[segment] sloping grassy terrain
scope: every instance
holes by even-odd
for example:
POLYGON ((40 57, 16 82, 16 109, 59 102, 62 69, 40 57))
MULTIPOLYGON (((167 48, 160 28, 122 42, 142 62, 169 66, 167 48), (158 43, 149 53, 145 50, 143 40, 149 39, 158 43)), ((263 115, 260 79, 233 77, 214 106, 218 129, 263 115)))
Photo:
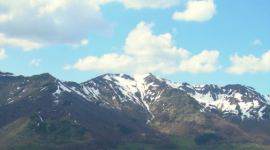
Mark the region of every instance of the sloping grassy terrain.
MULTIPOLYGON (((37 113, 33 113, 30 118, 21 118, 1 129, 0 134, 1 138, 0 139, 1 150, 72 150, 76 149, 81 150, 87 150, 96 149, 93 145, 98 144, 102 145, 103 140, 98 143, 94 142, 90 132, 68 116, 63 117, 57 120, 49 119, 44 119, 37 113)), ((108 145, 104 146, 104 150, 208 150, 212 149, 217 150, 269 150, 270 147, 251 143, 232 143, 213 132, 207 132, 194 136, 167 135, 151 137, 146 137, 139 139, 127 139, 127 141, 123 141, 114 145, 108 145)), ((123 128, 124 132, 129 132, 129 129, 123 128)))
POLYGON ((198 143, 198 141, 196 141, 196 137, 194 138, 188 137, 170 136, 167 141, 160 141, 156 143, 154 142, 129 143, 125 144, 119 146, 117 150, 269 150, 270 148, 269 146, 260 145, 252 143, 231 143, 224 141, 220 141, 215 139, 208 141, 205 143, 198 143))
POLYGON ((1 136, 0 145, 2 146, 1 150, 3 149, 12 150, 40 150, 55 149, 60 148, 66 145, 73 144, 82 144, 91 141, 91 136, 84 127, 81 126, 73 120, 67 117, 62 118, 59 120, 44 120, 37 114, 33 114, 30 119, 22 118, 16 121, 10 125, 2 129, 1 136))

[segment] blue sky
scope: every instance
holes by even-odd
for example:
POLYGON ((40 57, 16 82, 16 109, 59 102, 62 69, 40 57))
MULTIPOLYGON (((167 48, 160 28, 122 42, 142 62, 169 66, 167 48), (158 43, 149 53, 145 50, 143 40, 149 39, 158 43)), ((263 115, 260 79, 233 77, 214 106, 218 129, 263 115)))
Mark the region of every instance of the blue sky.
POLYGON ((138 0, 83 0, 76 2, 69 0, 57 0, 53 2, 49 0, 21 0, 20 2, 13 0, 7 1, 0 1, 0 70, 17 74, 30 75, 48 72, 61 79, 81 82, 107 72, 133 74, 151 72, 157 75, 174 81, 187 82, 194 84, 212 83, 222 85, 236 83, 252 86, 264 94, 270 93, 270 27, 270 1, 266 0, 190 0, 150 0, 146 1, 138 0))

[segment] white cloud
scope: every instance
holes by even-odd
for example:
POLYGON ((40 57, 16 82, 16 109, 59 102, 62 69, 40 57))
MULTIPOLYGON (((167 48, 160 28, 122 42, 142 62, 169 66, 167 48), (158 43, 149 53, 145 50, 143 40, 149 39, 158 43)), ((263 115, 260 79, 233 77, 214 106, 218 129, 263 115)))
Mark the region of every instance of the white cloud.
POLYGON ((7 56, 5 50, 6 49, 0 49, 0 60, 2 60, 6 58, 7 56))
POLYGON ((176 20, 190 21, 194 21, 201 22, 210 20, 214 15, 216 11, 216 7, 214 1, 215 0, 189 0, 187 4, 187 7, 185 11, 181 12, 175 12, 173 15, 173 19, 176 20))
POLYGON ((259 46, 263 44, 263 42, 259 39, 257 39, 253 41, 252 44, 253 45, 255 46, 259 46))
POLYGON ((149 8, 168 8, 176 5, 179 4, 180 0, 117 0, 122 3, 128 8, 136 9, 149 8))
POLYGON ((210 72, 216 71, 219 67, 217 63, 217 61, 219 57, 219 51, 215 50, 211 51, 205 50, 199 54, 194 56, 189 59, 185 60, 181 63, 179 68, 180 68, 181 71, 186 72, 196 73, 205 72, 205 73, 210 72))
POLYGON ((25 51, 31 51, 33 49, 41 48, 42 46, 42 44, 38 43, 25 39, 15 38, 11 38, 7 37, 3 34, 0 33, 0 45, 5 46, 10 46, 22 48, 25 51))
POLYGON ((0 23, 8 21, 13 19, 13 15, 11 14, 0 14, 0 23))
POLYGON ((88 45, 89 42, 88 39, 84 39, 81 41, 81 45, 86 46, 84 45, 88 45))
POLYGON ((87 38, 91 33, 110 34, 112 29, 111 25, 106 22, 103 18, 102 14, 100 10, 100 6, 108 1, 103 0, 56 0, 7 0, 0 0, 0 33, 8 39, 18 39, 29 42, 34 43, 41 43, 41 45, 60 44, 80 44, 82 40, 87 38))
POLYGON ((79 42, 81 43, 71 45, 74 47, 72 48, 77 48, 81 47, 86 46, 89 44, 89 40, 87 39, 83 39, 79 42))
POLYGON ((159 35, 154 35, 152 32, 152 26, 154 25, 148 24, 144 23, 146 22, 140 22, 134 30, 130 32, 126 40, 124 49, 126 54, 127 54, 142 58, 145 57, 149 58, 150 57, 165 57, 163 58, 170 57, 184 58, 188 57, 189 53, 188 51, 182 48, 177 48, 174 44, 172 39, 172 35, 169 33, 167 33, 159 35))
POLYGON ((65 70, 68 70, 72 68, 75 68, 81 71, 95 70, 102 71, 106 71, 123 70, 127 69, 132 62, 131 63, 131 58, 125 55, 111 54, 105 54, 105 55, 101 57, 89 56, 85 58, 81 59, 80 59, 73 65, 67 65, 65 66, 65 70))
MULTIPOLYGON (((0 34, 5 35, 5 38, 10 39, 18 39, 24 42, 28 41, 28 43, 39 43, 40 45, 61 44, 76 45, 85 44, 80 42, 86 38, 91 34, 95 33, 102 34, 112 34, 112 25, 104 20, 101 10, 101 6, 110 3, 121 3, 127 8, 135 9, 150 8, 167 8, 178 4, 180 0, 18 0, 0 0, 0 34)), ((39 48, 39 46, 33 46, 33 48, 39 48)), ((12 41, 8 44, 14 44, 12 41)), ((17 41, 15 45, 18 46, 17 41)))
POLYGON ((159 35, 154 35, 152 31, 152 25, 142 22, 137 25, 135 29, 131 31, 126 39, 123 54, 106 54, 100 57, 93 56, 89 56, 85 58, 82 58, 72 65, 66 65, 65 68, 67 70, 72 69, 76 69, 82 71, 91 71, 91 70, 107 72, 109 71, 124 72, 140 73, 155 72, 160 72, 165 74, 169 73, 182 72, 189 72, 194 73, 207 72, 211 72, 217 70, 218 68, 217 62, 219 55, 218 51, 208 51, 206 50, 201 53, 197 55, 191 55, 190 52, 185 49, 176 47, 173 42, 171 33, 167 33, 159 35))
POLYGON ((41 63, 41 59, 32 59, 29 63, 30 65, 36 67, 40 66, 41 63))
MULTIPOLYGON (((64 9, 65 7, 68 2, 68 0, 52 0, 54 1, 44 3, 42 7, 40 7, 39 11, 39 15, 52 14, 56 12, 56 11, 60 9, 64 9)), ((32 2, 33 5, 38 4, 38 1, 34 0, 32 2)))
POLYGON ((231 57, 231 65, 227 70, 228 73, 235 74, 251 73, 262 72, 270 72, 270 50, 269 50, 260 57, 257 57, 253 55, 239 56, 237 54, 231 57))

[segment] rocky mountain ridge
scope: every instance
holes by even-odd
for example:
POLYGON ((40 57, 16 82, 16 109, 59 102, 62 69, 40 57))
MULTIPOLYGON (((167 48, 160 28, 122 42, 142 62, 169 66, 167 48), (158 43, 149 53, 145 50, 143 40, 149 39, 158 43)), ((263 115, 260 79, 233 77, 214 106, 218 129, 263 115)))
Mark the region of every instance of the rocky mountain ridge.
MULTIPOLYGON (((184 137, 197 138, 201 136, 210 136, 210 141, 220 139, 224 142, 241 143, 245 142, 254 143, 268 143, 270 139, 269 99, 250 87, 236 84, 224 86, 210 85, 202 85, 198 86, 185 83, 175 83, 168 80, 157 77, 151 74, 131 76, 123 74, 105 74, 82 83, 70 82, 62 81, 47 73, 33 76, 19 76, 9 73, 0 73, 0 137, 0 149, 4 149, 6 145, 12 146, 14 143, 6 142, 26 138, 23 143, 29 143, 29 140, 39 144, 46 149, 50 149, 61 146, 58 150, 66 150, 67 147, 62 147, 60 143, 64 142, 68 143, 68 148, 72 145, 87 149, 93 149, 113 147, 122 143, 144 141, 150 141, 156 145, 162 143, 168 144, 168 136, 174 135, 184 137), (45 143, 55 143, 51 147, 45 143), (19 134, 14 134, 14 130, 19 134), (4 130, 13 128, 7 131, 4 130)), ((213 145, 206 140, 202 143, 213 145)), ((198 149, 202 150, 199 144, 198 149)), ((165 149, 162 145, 160 149, 165 149)), ((20 142, 14 145, 20 145, 20 142)))
POLYGON ((187 94, 195 99, 203 106, 205 110, 219 111, 223 113, 224 117, 229 116, 238 117, 242 119, 255 119, 259 120, 268 118, 268 116, 264 114, 269 107, 269 101, 267 97, 257 92, 254 88, 237 84, 233 85, 220 86, 214 85, 195 85, 193 86, 187 83, 174 83, 168 80, 157 77, 151 74, 133 77, 123 74, 105 74, 76 86, 69 87, 77 93, 90 101, 99 101, 110 107, 121 109, 120 105, 123 103, 132 103, 147 109, 151 113, 150 106, 157 101, 158 101, 164 89, 171 88, 179 90, 187 94), (109 95, 104 90, 104 88, 114 92, 110 93, 112 97, 105 102, 101 95, 109 95))
MULTIPOLYGON (((152 74, 139 75, 134 77, 124 74, 105 74, 80 84, 73 82, 63 82, 47 74, 42 74, 43 77, 49 78, 55 82, 57 86, 53 94, 55 98, 55 103, 59 103, 57 99, 62 92, 74 93, 88 101, 92 101, 109 108, 119 109, 119 110, 127 108, 130 104, 142 110, 145 109, 150 114, 152 114, 151 109, 151 105, 156 102, 158 102, 161 95, 164 90, 170 88, 179 90, 187 94, 199 102, 203 107, 202 111, 218 111, 222 113, 224 117, 238 117, 242 119, 254 119, 261 120, 269 118, 269 114, 266 114, 270 106, 269 96, 265 96, 256 91, 254 88, 237 84, 233 85, 219 86, 211 84, 209 85, 191 85, 187 83, 178 83, 157 77, 152 74)), ((23 96, 23 93, 27 93, 28 87, 23 87, 27 82, 31 82, 30 77, 27 77, 30 79, 27 79, 13 88, 5 98, 8 105, 17 99, 23 96), (17 98, 10 98, 16 93, 18 94, 17 98)), ((1 73, 1 77, 10 78, 22 78, 22 76, 16 76, 10 73, 1 73)), ((46 90, 46 86, 41 86, 40 92, 46 90)))

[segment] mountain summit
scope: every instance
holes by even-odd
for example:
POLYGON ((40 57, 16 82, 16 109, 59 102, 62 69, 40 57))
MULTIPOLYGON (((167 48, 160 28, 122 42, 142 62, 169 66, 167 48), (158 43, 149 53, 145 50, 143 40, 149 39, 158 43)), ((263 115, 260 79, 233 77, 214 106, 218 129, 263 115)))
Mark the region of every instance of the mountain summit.
POLYGON ((217 111, 221 113, 223 117, 235 117, 241 120, 261 120, 268 119, 268 115, 266 111, 268 110, 270 102, 267 97, 257 92, 254 88, 237 84, 233 85, 220 86, 211 84, 212 85, 191 85, 187 83, 174 83, 168 80, 157 77, 152 74, 148 74, 140 76, 133 77, 123 74, 105 74, 81 84, 73 85, 70 84, 70 88, 77 93, 88 100, 102 103, 112 108, 122 109, 121 105, 126 105, 129 103, 145 108, 151 113, 150 106, 158 101, 163 92, 167 89, 174 89, 183 92, 196 100, 203 107, 203 111, 217 111), (112 96, 108 99, 107 99, 108 95, 112 96))
POLYGON ((178 140, 185 137, 196 143, 187 149, 217 148, 219 143, 231 143, 236 147, 244 143, 264 145, 270 141, 270 105, 269 98, 257 92, 254 88, 238 84, 222 86, 214 85, 191 85, 187 83, 175 83, 151 74, 131 76, 124 74, 105 74, 82 83, 70 82, 64 82, 48 74, 44 74, 27 77, 14 75, 10 73, 0 73, 0 129, 0 149, 20 149, 32 147, 36 149, 74 149, 78 147, 82 149, 119 149, 127 143, 148 143, 151 148, 154 144, 155 149, 177 149, 181 148, 170 136, 176 136, 178 140))

